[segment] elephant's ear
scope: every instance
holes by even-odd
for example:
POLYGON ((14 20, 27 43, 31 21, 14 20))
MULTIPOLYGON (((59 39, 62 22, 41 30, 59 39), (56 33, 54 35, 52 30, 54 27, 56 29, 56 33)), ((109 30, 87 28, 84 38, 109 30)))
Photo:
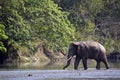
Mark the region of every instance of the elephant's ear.
POLYGON ((76 50, 75 50, 77 55, 80 55, 80 44, 82 43, 78 42, 73 42, 73 44, 76 48, 76 50))

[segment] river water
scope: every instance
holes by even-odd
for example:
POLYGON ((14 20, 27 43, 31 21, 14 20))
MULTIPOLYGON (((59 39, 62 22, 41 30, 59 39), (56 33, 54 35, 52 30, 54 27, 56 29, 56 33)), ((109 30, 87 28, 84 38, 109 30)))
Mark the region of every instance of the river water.
MULTIPOLYGON (((45 70, 61 70, 66 63, 65 61, 59 61, 55 62, 30 62, 24 63, 26 62, 22 63, 23 62, 19 63, 9 63, 1 65, 0 66, 0 70, 16 70, 21 69, 26 70, 27 69, 31 69, 36 70, 34 69, 45 70)), ((112 68, 120 69, 120 61, 111 60, 111 62, 109 59, 109 64, 111 69, 112 68)), ((96 62, 93 60, 88 60, 87 64, 88 62, 88 68, 95 68, 96 66, 96 62)), ((74 65, 74 60, 73 60, 68 68, 67 67, 68 70, 73 69, 74 65)), ((79 67, 79 69, 83 68, 83 66, 82 62, 80 62, 79 67)), ((101 64, 101 68, 105 68, 104 64, 102 62, 101 64)))
POLYGON ((102 69, 101 70, 97 70, 95 69, 96 65, 96 62, 93 60, 88 60, 88 70, 83 70, 83 66, 81 61, 79 65, 79 70, 75 70, 73 69, 74 65, 74 60, 73 60, 70 65, 66 70, 62 70, 63 66, 67 63, 65 61, 49 62, 37 62, 21 63, 9 63, 2 65, 0 65, 0 80, 120 80, 120 61, 113 61, 115 60, 109 61, 110 67, 110 69, 109 70, 105 70, 105 67, 103 63, 101 65, 102 69))

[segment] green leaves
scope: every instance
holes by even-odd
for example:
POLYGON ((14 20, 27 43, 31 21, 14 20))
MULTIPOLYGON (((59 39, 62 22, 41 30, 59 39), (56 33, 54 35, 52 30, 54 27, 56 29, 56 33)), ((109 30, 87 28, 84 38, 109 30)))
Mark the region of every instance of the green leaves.
MULTIPOLYGON (((102 0, 73 0, 75 1, 71 0, 62 0, 59 2, 58 0, 58 3, 63 9, 64 10, 68 11, 69 13, 68 17, 71 23, 75 26, 76 32, 76 36, 77 40, 83 40, 90 39, 87 37, 92 36, 94 35, 94 31, 95 27, 94 20, 96 15, 101 9, 102 7, 103 9, 104 4, 102 0)), ((56 0, 53 1, 57 2, 56 0)))
MULTIPOLYGON (((42 42, 46 42, 49 48, 56 51, 57 50, 65 50, 68 45, 71 41, 80 40, 90 40, 94 38, 95 25, 94 20, 95 19, 97 14, 101 12, 102 13, 109 16, 112 16, 119 20, 120 14, 120 5, 119 7, 120 1, 118 0, 106 0, 108 1, 103 0, 1 0, 0 3, 0 52, 5 52, 8 50, 17 50, 24 46, 25 47, 31 51, 34 52, 35 47, 39 44, 42 44, 42 42), (37 37, 38 41, 35 41, 37 37), (57 4, 53 3, 55 1, 57 4), (7 40, 9 42, 4 42, 7 40), (10 46, 11 47, 6 47, 6 46, 10 46), (114 10, 113 11, 113 12, 110 11, 114 10), (8 49, 11 48, 13 49, 8 49)), ((7 51, 11 52, 12 55, 12 51, 7 51)))
MULTIPOLYGON (((48 41, 48 45, 49 44, 53 46, 55 46, 54 44, 58 45, 65 46, 69 43, 68 42, 74 39, 74 32, 75 30, 73 26, 69 21, 67 18, 67 14, 69 13, 58 10, 61 9, 55 4, 54 3, 52 0, 43 1, 41 0, 42 1, 37 0, 32 2, 31 4, 30 2, 32 1, 30 0, 29 1, 28 3, 25 3, 30 5, 26 5, 27 12, 29 12, 29 19, 32 21, 31 26, 32 30, 33 30, 36 37, 40 37, 43 41, 44 39, 48 41), (35 3, 37 3, 37 6, 36 4, 32 4, 35 3)), ((27 14, 26 17, 28 16, 27 14)), ((61 48, 60 46, 59 48, 61 48)))
MULTIPOLYGON (((5 25, 6 34, 7 34, 9 38, 8 39, 8 45, 11 45, 15 47, 19 48, 19 46, 25 46, 29 48, 29 50, 34 51, 34 47, 35 47, 32 43, 33 40, 34 42, 34 38, 38 38, 44 42, 45 39, 47 41, 50 48, 53 49, 54 46, 58 46, 55 48, 59 49, 63 49, 62 48, 67 46, 68 45, 70 41, 74 40, 74 37, 75 29, 72 24, 71 24, 67 18, 67 17, 69 13, 60 10, 61 8, 51 0, 10 0, 6 1, 2 0, 1 3, 3 3, 3 4, 0 9, 3 11, 1 13, 0 11, 1 17, 0 21, 5 25), (30 43, 31 43, 29 47, 28 44, 30 43)), ((7 38, 2 33, 1 37, 7 38)))
POLYGON ((7 50, 4 45, 3 42, 8 39, 8 37, 5 33, 5 30, 4 25, 0 24, 0 52, 5 53, 7 50))

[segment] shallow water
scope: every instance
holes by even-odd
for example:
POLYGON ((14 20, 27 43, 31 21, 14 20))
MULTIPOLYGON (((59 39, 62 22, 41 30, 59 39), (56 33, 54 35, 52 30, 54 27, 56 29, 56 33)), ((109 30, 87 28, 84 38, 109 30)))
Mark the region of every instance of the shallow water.
MULTIPOLYGON (((55 62, 34 62, 20 63, 9 63, 1 65, 0 66, 0 70, 14 70, 23 69, 24 70, 28 69, 37 70, 35 69, 44 70, 61 70, 66 63, 67 62, 63 61, 65 62, 59 61, 55 62)), ((111 69, 112 68, 120 69, 120 61, 111 60, 111 62, 109 59, 109 64, 111 69)), ((93 60, 88 60, 87 64, 88 62, 88 68, 95 68, 96 66, 96 62, 93 60)), ((70 65, 70 66, 65 69, 71 70, 72 68, 73 70, 74 64, 74 60, 73 60, 70 65)), ((79 66, 78 70, 79 69, 83 68, 83 66, 82 62, 80 62, 79 66)), ((104 64, 102 62, 101 64, 101 68, 105 68, 104 64)))
POLYGON ((88 60, 88 70, 83 70, 83 66, 81 62, 79 65, 79 70, 74 70, 73 68, 74 64, 74 60, 73 60, 70 65, 66 70, 62 70, 63 66, 67 63, 65 62, 59 61, 54 63, 52 62, 39 62, 23 63, 9 63, 2 65, 0 65, 0 80, 120 80, 120 61, 113 61, 115 60, 109 61, 110 67, 110 69, 106 70, 105 71, 105 67, 103 63, 101 65, 102 70, 101 68, 101 70, 97 70, 95 69, 96 63, 94 60, 88 60))
POLYGON ((119 78, 117 79, 118 78, 114 79, 110 78, 106 79, 101 78, 99 79, 90 78, 92 79, 83 78, 85 79, 73 78, 67 78, 65 79, 41 79, 44 80, 120 80, 119 78))
POLYGON ((118 69, 114 69, 104 70, 106 69, 97 70, 94 68, 90 68, 87 70, 16 70, 4 71, 0 71, 0 80, 69 80, 67 79, 72 80, 119 80, 120 78, 120 70, 118 69))

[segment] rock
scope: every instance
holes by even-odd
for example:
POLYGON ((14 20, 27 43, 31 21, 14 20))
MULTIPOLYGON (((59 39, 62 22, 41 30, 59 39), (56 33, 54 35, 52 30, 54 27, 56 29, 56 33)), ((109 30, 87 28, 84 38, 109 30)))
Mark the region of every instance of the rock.
POLYGON ((108 59, 116 59, 117 60, 118 59, 119 61, 120 57, 120 52, 117 50, 113 50, 113 52, 112 52, 108 55, 107 56, 108 59))

